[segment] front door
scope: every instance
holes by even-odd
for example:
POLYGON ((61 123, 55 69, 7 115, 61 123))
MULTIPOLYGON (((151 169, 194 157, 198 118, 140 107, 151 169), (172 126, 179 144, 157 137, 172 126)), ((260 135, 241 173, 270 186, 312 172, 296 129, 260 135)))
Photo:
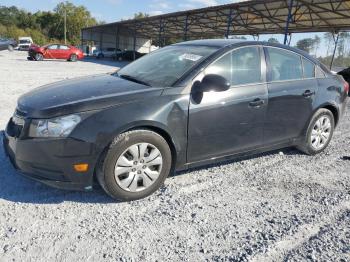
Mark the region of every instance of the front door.
POLYGON ((44 53, 44 58, 47 59, 55 59, 59 58, 59 52, 60 54, 59 45, 53 44, 54 45, 49 45, 46 49, 44 53))
POLYGON ((200 100, 197 94, 193 94, 190 102, 189 113, 188 142, 188 162, 192 163, 233 154, 237 152, 246 151, 263 145, 263 129, 268 99, 267 85, 265 79, 265 61, 262 48, 258 46, 251 46, 233 50, 223 56, 206 68, 203 73, 202 77, 207 74, 216 74, 224 77, 231 82, 231 88, 224 92, 209 92, 201 94, 200 100))
POLYGON ((265 48, 267 57, 269 72, 269 81, 268 85, 269 97, 269 104, 266 116, 265 135, 264 139, 267 144, 275 144, 288 141, 301 136, 307 125, 313 111, 313 103, 317 89, 317 81, 315 78, 315 65, 310 61, 293 52, 277 48, 270 47, 265 48))

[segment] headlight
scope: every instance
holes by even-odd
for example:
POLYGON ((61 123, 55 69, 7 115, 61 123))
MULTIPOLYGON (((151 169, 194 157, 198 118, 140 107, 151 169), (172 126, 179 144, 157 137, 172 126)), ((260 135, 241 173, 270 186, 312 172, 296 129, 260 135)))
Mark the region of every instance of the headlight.
POLYGON ((40 137, 47 138, 52 138, 67 137, 73 130, 81 121, 81 116, 76 114, 71 115, 50 119, 36 119, 32 120, 29 131, 29 137, 40 138, 40 137))

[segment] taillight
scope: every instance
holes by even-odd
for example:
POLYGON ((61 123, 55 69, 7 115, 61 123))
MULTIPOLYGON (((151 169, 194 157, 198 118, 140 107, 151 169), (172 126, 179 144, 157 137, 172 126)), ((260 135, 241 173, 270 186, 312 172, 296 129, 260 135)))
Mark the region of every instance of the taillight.
POLYGON ((349 88, 350 90, 349 83, 348 82, 344 82, 344 92, 347 94, 349 94, 349 88))

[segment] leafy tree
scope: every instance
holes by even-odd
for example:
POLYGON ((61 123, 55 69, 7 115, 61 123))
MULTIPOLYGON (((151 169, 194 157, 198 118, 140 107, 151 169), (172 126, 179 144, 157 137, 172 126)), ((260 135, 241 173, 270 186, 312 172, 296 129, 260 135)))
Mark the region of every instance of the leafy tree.
POLYGON ((317 35, 316 35, 313 40, 314 40, 313 43, 313 48, 315 53, 315 57, 317 57, 317 53, 321 43, 321 38, 317 35))
POLYGON ((302 39, 297 42, 296 47, 308 53, 310 53, 313 49, 315 45, 315 40, 312 38, 304 38, 306 39, 302 39))
POLYGON ((277 39, 272 37, 273 38, 269 38, 267 42, 269 43, 273 43, 278 44, 279 42, 277 39))
MULTIPOLYGON (((54 9, 55 13, 59 15, 63 21, 65 14, 67 21, 67 37, 68 41, 74 44, 80 44, 80 39, 81 30, 83 27, 87 27, 98 24, 97 23, 96 19, 92 17, 89 11, 83 6, 77 6, 67 1, 58 4, 54 9)), ((64 37, 64 30, 62 22, 61 31, 62 34, 61 39, 65 38, 64 37)))
POLYGON ((146 13, 139 12, 134 14, 134 19, 140 19, 145 18, 150 16, 150 15, 146 13))
POLYGON ((20 36, 31 36, 34 42, 41 45, 48 42, 61 42, 64 38, 64 13, 67 12, 67 41, 76 45, 80 43, 80 36, 82 27, 92 26, 98 24, 95 18, 93 18, 88 10, 83 6, 76 6, 71 3, 66 1, 58 4, 53 12, 47 11, 43 12, 39 11, 33 14, 22 9, 19 9, 14 6, 8 7, 4 6, 0 6, 0 36, 14 38, 16 39, 20 36))

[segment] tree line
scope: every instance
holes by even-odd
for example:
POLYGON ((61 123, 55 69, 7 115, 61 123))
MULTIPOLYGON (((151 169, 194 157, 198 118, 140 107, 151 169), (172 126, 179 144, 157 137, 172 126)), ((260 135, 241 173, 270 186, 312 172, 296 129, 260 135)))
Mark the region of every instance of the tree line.
POLYGON ((24 9, 20 9, 14 6, 8 7, 4 6, 0 6, 0 36, 16 39, 21 36, 31 36, 36 44, 41 45, 52 42, 62 42, 64 38, 64 17, 66 14, 67 26, 67 41, 71 44, 76 45, 80 44, 80 36, 82 28, 95 25, 99 23, 84 6, 76 6, 69 2, 61 2, 55 7, 53 11, 39 11, 35 13, 28 12, 24 9))

